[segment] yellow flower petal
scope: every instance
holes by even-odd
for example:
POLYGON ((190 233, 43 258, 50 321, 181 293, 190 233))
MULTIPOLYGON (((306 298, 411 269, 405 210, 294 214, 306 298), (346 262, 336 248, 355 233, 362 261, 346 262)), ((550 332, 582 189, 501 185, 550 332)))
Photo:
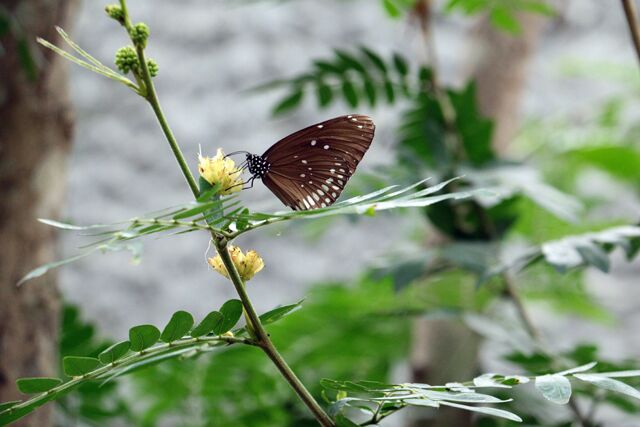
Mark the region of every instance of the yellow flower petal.
MULTIPOLYGON (((239 274, 243 281, 249 281, 253 276, 264 268, 264 262, 257 252, 255 250, 251 250, 244 254, 240 248, 236 246, 229 246, 229 252, 232 260, 239 274)), ((221 258, 218 253, 216 256, 208 259, 208 262, 214 270, 226 277, 229 278, 228 272, 222 262, 221 258)))
POLYGON ((241 191, 243 182, 240 169, 236 167, 235 162, 230 158, 225 158, 222 149, 218 149, 215 157, 206 157, 199 154, 198 159, 199 161, 198 166, 199 174, 208 182, 212 185, 220 184, 221 188, 220 195, 226 195, 241 191))

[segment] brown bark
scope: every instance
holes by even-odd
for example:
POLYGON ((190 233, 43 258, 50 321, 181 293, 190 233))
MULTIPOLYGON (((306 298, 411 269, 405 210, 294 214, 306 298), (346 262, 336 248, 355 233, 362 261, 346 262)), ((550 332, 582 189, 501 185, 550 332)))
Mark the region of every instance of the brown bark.
POLYGON ((481 22, 477 29, 477 43, 474 47, 475 61, 472 65, 471 78, 476 81, 478 102, 481 113, 495 121, 495 126, 493 138, 493 145, 498 153, 504 153, 507 149, 519 126, 519 106, 527 74, 527 70, 532 54, 535 50, 546 18, 542 15, 530 13, 522 13, 518 17, 523 33, 516 35, 512 35, 496 29, 486 19, 481 22))
MULTIPOLYGON (((30 269, 55 259, 55 235, 51 228, 36 222, 39 217, 58 218, 64 200, 66 181, 65 165, 72 135, 72 121, 67 94, 67 81, 66 68, 61 60, 34 44, 36 35, 57 42, 54 25, 64 25, 70 8, 70 0, 33 0, 28 1, 1 1, 1 12, 11 20, 11 30, 0 39, 4 52, 0 59, 0 186, 2 197, 0 208, 0 241, 3 245, 0 260, 0 401, 24 399, 16 390, 15 379, 27 376, 56 376, 58 369, 57 337, 60 311, 60 301, 54 275, 50 274, 19 287, 15 285, 30 269), (20 40, 24 40, 35 63, 36 73, 30 76, 29 68, 21 57, 20 40)), ((52 406, 38 410, 15 425, 43 427, 53 424, 52 406)))

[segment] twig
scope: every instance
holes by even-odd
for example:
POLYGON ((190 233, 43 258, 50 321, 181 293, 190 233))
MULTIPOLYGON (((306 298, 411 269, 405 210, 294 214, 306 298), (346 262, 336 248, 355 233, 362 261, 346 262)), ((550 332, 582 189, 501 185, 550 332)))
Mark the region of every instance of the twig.
POLYGON ((238 272, 236 267, 228 251, 227 242, 225 238, 220 239, 214 236, 214 244, 243 304, 248 323, 248 328, 253 332, 258 345, 266 354, 271 360, 299 397, 312 413, 318 422, 324 427, 333 427, 334 423, 317 402, 281 356, 272 342, 268 334, 264 328, 256 312, 246 291, 244 283, 238 272))
MULTIPOLYGON (((228 239, 222 234, 212 230, 211 234, 213 241, 241 300, 247 321, 247 329, 254 336, 256 345, 263 350, 314 416, 323 427, 334 427, 334 423, 297 377, 279 353, 271 341, 258 316, 245 289, 244 283, 238 272, 228 251, 228 239)), ((133 40, 142 72, 140 76, 145 87, 144 96, 152 108, 186 180, 193 194, 197 198, 199 194, 199 189, 179 146, 168 124, 161 107, 153 84, 151 75, 145 58, 143 46, 133 40)), ((131 34, 132 26, 126 5, 126 0, 119 0, 123 12, 125 29, 131 34)))
POLYGON ((640 29, 639 29, 636 17, 637 15, 635 5, 633 0, 622 0, 622 3, 630 33, 634 46, 637 58, 640 63, 640 29))

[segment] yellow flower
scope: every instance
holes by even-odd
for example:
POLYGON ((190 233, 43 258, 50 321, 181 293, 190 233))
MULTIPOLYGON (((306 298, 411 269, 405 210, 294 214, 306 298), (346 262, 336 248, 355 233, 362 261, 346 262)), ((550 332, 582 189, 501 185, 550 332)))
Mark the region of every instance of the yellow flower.
POLYGON ((241 170, 237 168, 234 161, 230 158, 225 158, 222 149, 218 149, 215 157, 205 157, 199 154, 198 158, 199 160, 198 169, 201 176, 212 185, 220 184, 221 188, 220 195, 226 195, 240 191, 243 183, 241 175, 241 170))
MULTIPOLYGON (((229 252, 233 262, 240 276, 244 281, 248 281, 257 273, 263 269, 264 263, 262 259, 255 250, 251 250, 244 254, 240 248, 235 246, 229 246, 229 252)), ((216 256, 208 259, 208 262, 214 270, 226 277, 229 278, 228 272, 222 261, 221 257, 218 253, 216 256)))

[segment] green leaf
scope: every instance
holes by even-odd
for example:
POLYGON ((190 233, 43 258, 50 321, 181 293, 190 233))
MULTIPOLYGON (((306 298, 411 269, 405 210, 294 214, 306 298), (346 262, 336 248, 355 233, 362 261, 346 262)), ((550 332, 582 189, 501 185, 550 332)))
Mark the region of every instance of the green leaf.
POLYGON ((476 166, 481 166, 495 158, 491 143, 493 131, 493 122, 483 117, 477 107, 475 82, 471 82, 461 91, 449 91, 448 94, 456 114, 456 126, 460 134, 466 155, 471 163, 476 166))
POLYGON ((37 80, 38 74, 38 67, 35 61, 32 53, 32 49, 29 42, 26 38, 20 37, 17 41, 17 51, 20 64, 28 79, 33 82, 37 80))
POLYGON ((345 68, 353 69, 362 74, 366 74, 366 68, 361 64, 359 60, 349 53, 345 51, 338 49, 334 49, 334 52, 339 60, 346 66, 345 68))
POLYGON ((359 102, 358 95, 356 91, 355 87, 351 81, 345 78, 342 84, 342 91, 345 98, 348 104, 352 107, 356 107, 359 102))
POLYGON ((236 299, 232 299, 224 303, 220 309, 220 313, 224 316, 224 320, 220 323, 215 326, 212 332, 216 335, 221 335, 227 332, 233 328, 239 320, 242 315, 243 309, 241 301, 236 299))
POLYGON ((387 67, 385 63, 379 55, 363 45, 360 49, 374 66, 379 70, 382 75, 387 75, 387 67))
POLYGON ((298 303, 281 306, 271 310, 263 314, 259 317, 263 325, 271 324, 296 311, 301 307, 304 300, 300 300, 298 303))
POLYGON ((68 356, 63 358, 63 368, 64 372, 67 376, 74 377, 82 376, 94 370, 101 364, 98 358, 86 357, 68 356))
POLYGON ((304 95, 304 93, 301 87, 298 88, 281 100, 273 109, 272 114, 275 116, 283 114, 292 110, 298 106, 302 102, 304 95))
POLYGON ((394 89, 393 84, 391 81, 387 80, 384 81, 384 86, 386 98, 388 102, 388 103, 393 104, 395 100, 395 93, 394 89))
POLYGON ((397 5, 391 0, 382 0, 382 4, 384 9, 390 17, 395 18, 399 18, 401 15, 401 11, 397 5))
POLYGON ((195 327, 191 332, 191 337, 199 337, 207 334, 216 329, 222 328, 224 317, 219 311, 214 311, 207 314, 198 326, 195 327))
POLYGON ((131 344, 129 341, 121 341, 123 342, 116 343, 112 345, 100 353, 98 357, 101 363, 106 365, 114 362, 122 357, 130 350, 131 344))
POLYGON ((640 377, 640 370, 627 370, 625 371, 603 372, 599 372, 598 375, 606 377, 640 377))
POLYGON ((54 269, 69 263, 74 262, 92 254, 95 251, 92 249, 78 255, 67 258, 62 260, 50 262, 36 268, 32 270, 23 277, 17 284, 19 286, 28 281, 46 274, 49 270, 54 269))
POLYGON ((400 75, 400 76, 404 78, 408 73, 409 71, 409 67, 406 60, 401 56, 398 54, 396 52, 393 56, 393 62, 396 69, 400 75))
POLYGON ((591 369, 597 365, 597 362, 591 362, 577 367, 565 370, 557 373, 556 375, 561 375, 563 376, 587 371, 591 369))
POLYGON ((134 327, 129 330, 129 340, 131 344, 131 350, 137 352, 142 351, 154 345, 160 337, 161 333, 154 325, 140 325, 134 327))
POLYGON ((38 377, 36 378, 21 378, 16 381, 17 386, 20 392, 27 394, 34 394, 46 392, 52 389, 60 384, 62 384, 62 380, 58 378, 38 377))
POLYGON ((194 322, 193 316, 189 313, 185 311, 177 311, 172 316, 170 320, 162 332, 160 339, 165 342, 169 343, 179 339, 186 335, 193 326, 194 322))
POLYGON ((561 404, 567 404, 571 396, 571 383, 566 377, 556 374, 550 374, 536 377, 535 382, 535 386, 546 399, 554 403, 561 404))
POLYGON ((514 34, 520 34, 521 30, 520 24, 513 12, 506 7, 502 7, 496 6, 490 13, 490 22, 497 28, 509 33, 514 34))
POLYGON ((522 422, 522 419, 517 415, 508 411, 495 408, 464 405, 445 401, 439 401, 440 405, 444 405, 466 410, 474 412, 506 419, 518 422, 522 422))
POLYGON ((573 376, 583 381, 588 382, 600 388, 624 394, 637 399, 640 399, 640 391, 627 384, 603 375, 593 374, 574 374, 573 376))
POLYGON ((367 78, 367 79, 364 80, 364 92, 371 107, 374 107, 376 104, 376 100, 377 96, 376 92, 376 88, 374 84, 371 80, 367 78))
POLYGON ((584 246, 577 246, 575 248, 582 258, 587 265, 591 265, 603 272, 608 273, 610 266, 608 255, 604 250, 599 247, 595 245, 586 245, 584 246))
POLYGON ((323 81, 319 79, 316 82, 316 91, 319 107, 325 107, 330 104, 333 98, 333 92, 330 86, 323 81))
POLYGON ((517 3, 520 10, 538 14, 549 17, 556 15, 556 10, 550 5, 543 1, 531 0, 533 1, 524 1, 517 3))
POLYGON ((248 215, 250 211, 246 208, 245 208, 240 212, 239 217, 236 221, 236 228, 239 230, 244 230, 248 227, 249 223, 248 215))

